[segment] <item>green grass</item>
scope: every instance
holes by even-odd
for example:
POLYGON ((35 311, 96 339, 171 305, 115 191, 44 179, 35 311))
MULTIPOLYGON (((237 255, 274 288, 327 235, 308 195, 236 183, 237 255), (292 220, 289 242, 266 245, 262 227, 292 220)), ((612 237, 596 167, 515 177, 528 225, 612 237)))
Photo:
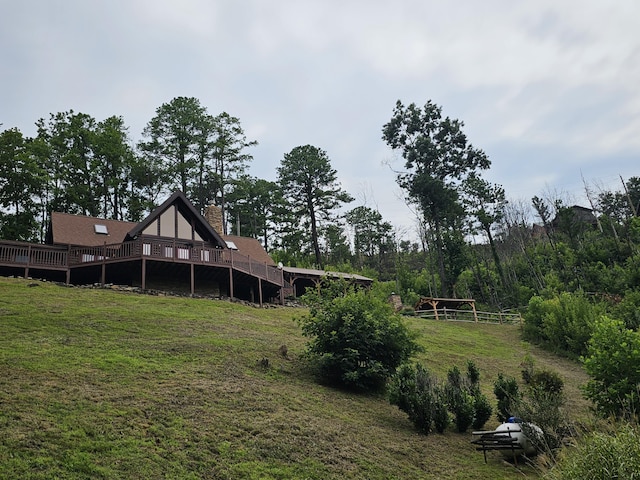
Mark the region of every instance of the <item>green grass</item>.
MULTIPOLYGON (((356 395, 318 385, 311 378, 301 357, 305 341, 293 319, 305 310, 284 307, 261 309, 220 301, 151 296, 62 286, 19 279, 0 278, 0 479, 96 478, 335 479, 449 478, 476 479, 538 478, 535 469, 507 464, 499 454, 491 455, 487 464, 470 443, 470 434, 447 433, 424 436, 417 433, 404 414, 381 397, 356 395), (289 357, 284 359, 278 351, 281 345, 288 345, 289 357), (265 357, 270 362, 266 369, 259 361, 265 357)), ((585 413, 587 406, 576 388, 586 379, 579 366, 541 352, 521 342, 516 326, 456 324, 407 318, 409 327, 419 332, 425 351, 416 358, 442 377, 453 364, 466 369, 466 359, 473 359, 481 370, 483 386, 493 402, 492 382, 500 371, 520 378, 520 364, 527 352, 535 358, 537 366, 553 368, 563 374, 572 411, 585 413)))

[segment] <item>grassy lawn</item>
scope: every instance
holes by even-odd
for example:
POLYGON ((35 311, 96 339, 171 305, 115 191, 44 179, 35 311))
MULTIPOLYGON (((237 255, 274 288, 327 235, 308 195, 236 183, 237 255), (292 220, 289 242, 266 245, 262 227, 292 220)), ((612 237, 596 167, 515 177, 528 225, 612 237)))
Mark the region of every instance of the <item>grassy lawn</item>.
MULTIPOLYGON (((538 478, 535 468, 516 468, 496 454, 485 464, 481 453, 474 451, 470 434, 418 435, 403 413, 381 397, 356 395, 317 385, 309 375, 301 358, 305 340, 293 319, 305 310, 281 307, 261 309, 222 301, 152 296, 110 291, 67 287, 35 281, 0 277, 0 478, 84 478, 343 479, 443 478, 478 479, 538 478), (278 352, 283 344, 289 348, 286 359, 278 352)), ((587 379, 579 366, 539 351, 520 341, 518 327, 480 324, 456 324, 408 318, 410 328, 418 331, 425 350, 418 358, 440 377, 454 364, 465 370, 467 359, 473 359, 480 368, 484 389, 493 403, 492 384, 499 371, 520 378, 520 363, 528 352, 539 367, 547 366, 563 374, 571 412, 583 413, 588 408, 577 387, 587 379)), ((494 417, 486 428, 498 425, 494 417)))

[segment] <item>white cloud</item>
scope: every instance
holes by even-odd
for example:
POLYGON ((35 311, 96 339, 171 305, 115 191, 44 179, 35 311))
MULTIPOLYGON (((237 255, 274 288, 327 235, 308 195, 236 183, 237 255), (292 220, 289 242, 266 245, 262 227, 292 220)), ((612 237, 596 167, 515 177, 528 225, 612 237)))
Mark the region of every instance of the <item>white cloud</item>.
POLYGON ((135 141, 158 106, 179 95, 196 96, 214 115, 224 110, 240 118, 249 139, 258 140, 251 173, 272 179, 283 154, 299 144, 313 143, 327 151, 345 187, 355 196, 365 186, 391 222, 411 226, 414 219, 396 193, 395 175, 380 162, 390 158, 398 169, 403 164, 381 141, 381 126, 390 119, 395 99, 422 104, 431 99, 442 106, 444 114, 463 120, 470 140, 489 154, 494 166, 490 176, 504 185, 509 195, 531 195, 547 184, 559 184, 584 172, 587 179, 603 175, 603 166, 626 176, 634 172, 640 151, 640 38, 637 33, 640 4, 634 0, 574 0, 558 1, 457 0, 445 2, 361 0, 212 2, 208 0, 113 0, 102 2, 79 0, 23 0, 5 5, 0 20, 0 44, 11 46, 0 51, 3 68, 3 88, 0 92, 0 121, 4 128, 15 126, 32 136, 36 119, 73 108, 101 119, 111 115, 122 115, 135 141))

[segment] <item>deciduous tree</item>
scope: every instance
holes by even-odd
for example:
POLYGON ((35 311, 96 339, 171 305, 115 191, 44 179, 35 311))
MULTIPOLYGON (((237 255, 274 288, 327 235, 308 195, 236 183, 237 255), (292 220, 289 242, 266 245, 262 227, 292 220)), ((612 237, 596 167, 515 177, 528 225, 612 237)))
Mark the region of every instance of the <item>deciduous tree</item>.
POLYGON ((475 148, 470 144, 462 130, 463 123, 448 117, 442 118, 442 108, 430 101, 421 108, 412 103, 405 107, 399 100, 395 106, 391 120, 383 128, 383 138, 392 149, 400 152, 405 161, 405 172, 399 173, 397 177, 398 184, 407 192, 408 199, 419 206, 425 221, 432 229, 435 244, 434 248, 438 256, 439 271, 442 294, 446 295, 450 293, 454 276, 453 272, 447 272, 445 255, 450 256, 449 265, 458 264, 450 255, 458 255, 457 241, 452 244, 453 249, 449 253, 446 238, 457 240, 457 235, 444 235, 447 229, 459 230, 465 214, 460 198, 459 187, 470 175, 489 168, 490 162, 483 151, 475 148))

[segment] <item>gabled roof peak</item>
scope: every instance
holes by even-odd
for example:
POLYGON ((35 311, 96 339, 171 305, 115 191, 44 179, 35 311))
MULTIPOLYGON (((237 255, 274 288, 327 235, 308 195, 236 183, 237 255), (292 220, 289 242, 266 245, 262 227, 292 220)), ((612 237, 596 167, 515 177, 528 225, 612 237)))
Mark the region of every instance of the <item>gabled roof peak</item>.
POLYGON ((164 202, 156 208, 141 222, 129 232, 128 237, 135 238, 141 234, 147 227, 155 221, 166 211, 172 206, 175 206, 182 215, 195 220, 195 229, 200 236, 207 241, 214 243, 223 248, 227 248, 225 242, 218 232, 216 232, 195 207, 181 191, 176 191, 164 202))

